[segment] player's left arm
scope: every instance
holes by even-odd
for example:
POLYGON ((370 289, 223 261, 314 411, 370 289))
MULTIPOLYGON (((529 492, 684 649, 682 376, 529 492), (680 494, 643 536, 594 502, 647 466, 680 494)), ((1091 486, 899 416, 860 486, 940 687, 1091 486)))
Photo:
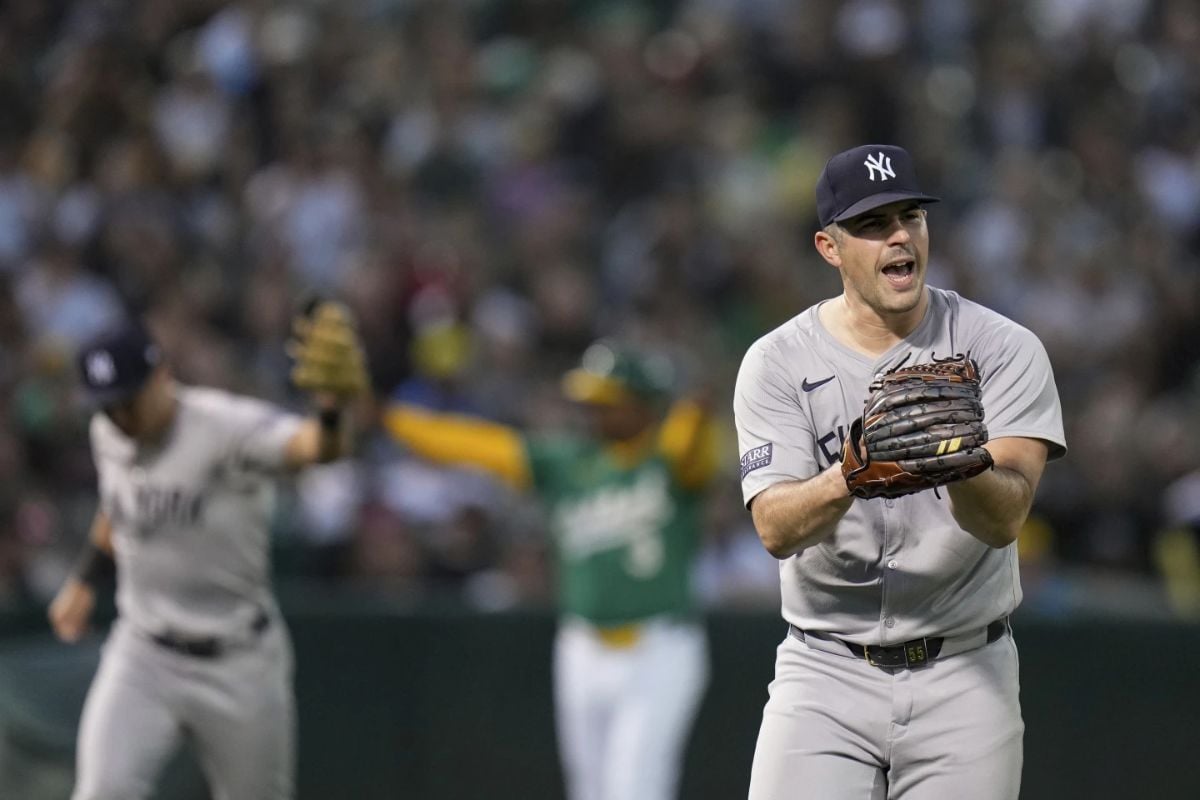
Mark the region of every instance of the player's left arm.
POLYGON ((317 400, 318 411, 303 421, 285 445, 284 462, 285 469, 296 470, 312 464, 327 463, 349 454, 352 448, 353 427, 350 421, 350 411, 344 407, 327 401, 317 400))
POLYGON ((1028 515, 1047 461, 1065 454, 1061 405, 1046 349, 1031 331, 1018 325, 995 326, 973 345, 983 360, 982 400, 989 437, 985 446, 993 459, 995 467, 966 480, 947 485, 953 516, 960 526, 985 544, 999 548, 1014 543, 1028 515))
POLYGON ((660 429, 658 446, 679 485, 690 490, 700 490, 714 479, 719 463, 719 432, 705 400, 688 398, 676 402, 669 411, 660 429))
POLYGON ((994 459, 994 468, 969 479, 947 485, 952 514, 960 527, 991 547, 1002 548, 1014 542, 1028 515, 1047 460, 1049 447, 1043 440, 1020 437, 1007 437, 989 441, 985 446, 994 459))

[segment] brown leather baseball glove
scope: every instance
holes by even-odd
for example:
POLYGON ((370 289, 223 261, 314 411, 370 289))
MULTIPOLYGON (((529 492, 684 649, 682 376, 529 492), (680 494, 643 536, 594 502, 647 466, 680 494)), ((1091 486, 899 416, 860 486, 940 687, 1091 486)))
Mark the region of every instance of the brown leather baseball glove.
POLYGON ((981 399, 978 365, 968 356, 958 355, 928 363, 895 369, 876 378, 870 386, 863 416, 853 422, 843 451, 842 471, 851 494, 861 498, 897 497, 972 477, 993 466, 993 458, 983 446, 988 439, 981 399))

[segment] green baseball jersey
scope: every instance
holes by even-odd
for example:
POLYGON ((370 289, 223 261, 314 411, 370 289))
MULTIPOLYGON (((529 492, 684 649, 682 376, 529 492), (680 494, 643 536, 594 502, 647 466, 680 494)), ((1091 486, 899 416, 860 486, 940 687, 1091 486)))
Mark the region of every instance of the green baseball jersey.
POLYGON ((600 624, 620 624, 666 613, 686 614, 692 609, 690 575, 698 538, 700 495, 677 484, 668 460, 654 451, 634 465, 620 463, 600 442, 567 438, 527 439, 526 449, 534 485, 546 509, 558 562, 560 603, 562 610, 600 624))

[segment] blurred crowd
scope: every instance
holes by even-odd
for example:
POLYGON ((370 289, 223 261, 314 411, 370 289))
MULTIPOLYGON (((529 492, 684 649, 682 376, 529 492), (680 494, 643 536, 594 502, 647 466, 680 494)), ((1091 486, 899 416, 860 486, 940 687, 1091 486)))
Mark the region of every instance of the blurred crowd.
MULTIPOLYGON (((758 336, 841 286, 813 249, 815 178, 831 153, 866 141, 896 142, 914 153, 925 188, 944 199, 930 211, 932 284, 956 290, 1025 324, 1047 344, 1063 401, 1070 455, 1047 470, 1022 550, 1031 589, 1078 568, 1157 580, 1190 552, 1187 535, 1161 548, 1162 533, 1200 526, 1200 9, 1193 0, 684 0, 641 3, 597 0, 6 0, 0 8, 0 605, 46 601, 83 539, 96 499, 72 357, 76 345, 126 312, 146 315, 181 379, 265 396, 300 410, 305 400, 289 390, 284 345, 299 300, 312 291, 345 299, 360 318, 377 397, 357 411, 364 424, 358 458, 308 473, 288 489, 279 513, 277 571, 362 589, 412 604, 443 597, 488 609, 546 602, 552 582, 537 510, 481 476, 430 467, 403 452, 372 421, 395 396, 540 430, 572 421, 556 381, 593 338, 613 333, 674 358, 684 388, 710 392, 726 417, 741 353, 758 336)), ((711 499, 697 579, 703 599, 714 604, 774 602, 777 576, 741 505, 730 419, 728 473, 711 499)))

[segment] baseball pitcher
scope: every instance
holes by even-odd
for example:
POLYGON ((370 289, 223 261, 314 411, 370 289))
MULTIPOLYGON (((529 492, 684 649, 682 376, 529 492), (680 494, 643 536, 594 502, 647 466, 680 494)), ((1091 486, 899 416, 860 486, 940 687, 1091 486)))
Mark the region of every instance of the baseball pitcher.
POLYGON ((908 152, 891 145, 868 145, 839 153, 828 162, 818 181, 816 250, 841 275, 844 293, 808 309, 751 345, 739 372, 734 399, 744 498, 763 544, 779 561, 787 634, 779 648, 750 778, 750 800, 945 800, 1016 800, 1021 782, 1023 725, 1018 698, 1018 662, 1008 618, 1021 600, 1016 543, 1047 461, 1066 453, 1060 404, 1046 351, 1031 331, 956 294, 925 285, 929 248, 925 205, 937 201, 920 190, 908 152))
POLYGON ((342 407, 367 386, 362 352, 346 309, 326 302, 297 322, 293 381, 315 396, 320 412, 307 420, 258 400, 176 382, 145 329, 134 322, 87 345, 78 356, 82 381, 97 408, 89 429, 101 496, 87 547, 48 611, 53 628, 62 641, 75 642, 85 632, 94 606, 96 580, 115 570, 118 614, 85 704, 78 737, 75 800, 136 800, 150 795, 164 763, 184 741, 193 746, 216 800, 280 800, 293 797, 294 710, 291 643, 269 587, 268 528, 276 475, 342 456, 348 449, 349 433, 342 407))

